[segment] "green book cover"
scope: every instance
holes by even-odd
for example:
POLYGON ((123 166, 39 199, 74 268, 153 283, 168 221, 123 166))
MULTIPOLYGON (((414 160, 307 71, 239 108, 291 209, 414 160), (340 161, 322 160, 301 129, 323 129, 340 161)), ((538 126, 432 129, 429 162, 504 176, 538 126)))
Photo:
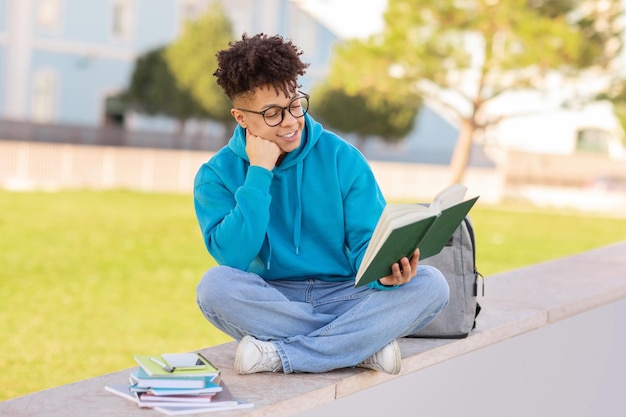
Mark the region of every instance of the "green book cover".
MULTIPOLYGON (((391 274, 391 265, 397 262, 404 257, 410 257, 416 249, 420 248, 420 261, 440 252, 478 199, 478 196, 471 199, 449 207, 441 211, 403 226, 392 229, 382 245, 372 259, 369 265, 362 265, 357 276, 355 286, 362 286, 391 274)), ((415 209, 422 211, 420 206, 415 209)))
POLYGON ((476 197, 444 210, 436 219, 431 229, 419 240, 418 245, 420 249, 420 259, 424 259, 437 254, 442 250, 475 203, 479 197, 476 197))

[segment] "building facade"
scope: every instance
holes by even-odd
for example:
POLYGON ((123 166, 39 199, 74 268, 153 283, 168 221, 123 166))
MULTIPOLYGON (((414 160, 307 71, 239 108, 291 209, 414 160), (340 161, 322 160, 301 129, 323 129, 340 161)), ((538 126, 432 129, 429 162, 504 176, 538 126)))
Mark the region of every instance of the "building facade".
MULTIPOLYGON (((127 88, 136 57, 147 51, 169 43, 179 35, 186 20, 197 16, 205 10, 211 0, 0 0, 0 119, 48 124, 62 124, 98 127, 107 122, 106 99, 127 88)), ((308 74, 301 81, 305 87, 323 77, 337 36, 293 2, 288 0, 220 0, 233 24, 236 38, 244 32, 251 34, 262 32, 273 34, 277 33, 290 38, 304 50, 304 60, 311 64, 308 74)))

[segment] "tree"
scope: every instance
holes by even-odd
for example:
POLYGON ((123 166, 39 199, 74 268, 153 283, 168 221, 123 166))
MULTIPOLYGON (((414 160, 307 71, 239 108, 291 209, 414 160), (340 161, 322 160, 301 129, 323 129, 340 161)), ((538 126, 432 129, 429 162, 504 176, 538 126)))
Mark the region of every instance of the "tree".
POLYGON ((526 88, 541 88, 548 74, 557 71, 565 77, 575 78, 584 72, 595 72, 601 75, 610 70, 621 47, 621 33, 617 22, 622 12, 619 0, 440 0, 435 2, 426 0, 389 0, 383 33, 368 38, 366 44, 390 62, 393 73, 407 85, 414 87, 427 103, 433 103, 451 113, 459 121, 460 133, 451 162, 452 182, 460 182, 468 162, 473 138, 495 120, 487 120, 484 113, 485 104, 508 91, 526 88))
POLYGON ((137 59, 128 89, 121 96, 122 100, 129 106, 139 112, 151 115, 162 115, 174 118, 179 122, 178 134, 182 133, 187 120, 191 118, 206 118, 206 113, 188 91, 179 88, 164 58, 164 46, 147 52, 137 59))
POLYGON ((369 136, 378 136, 388 141, 396 141, 401 139, 413 129, 417 110, 414 104, 408 105, 394 102, 386 97, 378 95, 377 99, 364 92, 358 92, 351 95, 342 88, 332 88, 327 85, 323 85, 315 90, 316 103, 314 113, 325 125, 346 133, 355 133, 359 141, 356 146, 363 149, 365 140, 369 136))
POLYGON ((182 36, 169 45, 165 53, 166 60, 180 86, 188 90, 191 94, 200 104, 211 119, 227 124, 232 124, 233 120, 230 114, 231 104, 217 84, 213 75, 217 68, 216 53, 227 46, 233 39, 232 26, 221 5, 217 2, 213 2, 205 14, 196 20, 187 22, 184 29, 182 36))
POLYGON ((314 91, 316 102, 314 109, 316 116, 328 126, 346 133, 355 133, 359 139, 358 147, 363 148, 366 137, 377 136, 388 142, 399 141, 413 129, 421 101, 418 96, 402 82, 392 76, 389 71, 391 62, 383 55, 379 54, 376 47, 372 47, 357 40, 353 40, 339 45, 335 48, 327 80, 314 91))

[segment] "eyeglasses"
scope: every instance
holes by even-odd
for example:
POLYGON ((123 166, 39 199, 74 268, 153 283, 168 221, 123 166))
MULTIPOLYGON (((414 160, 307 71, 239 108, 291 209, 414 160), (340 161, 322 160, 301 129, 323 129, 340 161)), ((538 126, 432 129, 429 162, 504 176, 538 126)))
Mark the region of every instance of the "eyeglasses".
POLYGON ((296 97, 290 101, 286 107, 274 106, 269 107, 262 111, 257 111, 239 108, 234 108, 237 110, 261 115, 268 126, 273 127, 277 126, 283 122, 286 109, 294 118, 300 118, 304 116, 308 110, 310 96, 306 93, 300 92, 301 96, 296 97))

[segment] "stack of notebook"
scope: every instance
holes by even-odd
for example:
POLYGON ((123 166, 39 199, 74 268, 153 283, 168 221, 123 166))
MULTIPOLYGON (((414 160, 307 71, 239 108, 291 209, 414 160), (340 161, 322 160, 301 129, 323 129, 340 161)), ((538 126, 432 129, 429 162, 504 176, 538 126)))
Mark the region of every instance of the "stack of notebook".
POLYGON ((134 356, 139 366, 130 376, 129 384, 105 386, 105 390, 134 402, 140 407, 149 407, 168 415, 191 414, 212 411, 251 407, 252 404, 235 399, 221 379, 220 372, 213 364, 202 355, 198 353, 175 353, 155 356, 139 355, 134 356))

